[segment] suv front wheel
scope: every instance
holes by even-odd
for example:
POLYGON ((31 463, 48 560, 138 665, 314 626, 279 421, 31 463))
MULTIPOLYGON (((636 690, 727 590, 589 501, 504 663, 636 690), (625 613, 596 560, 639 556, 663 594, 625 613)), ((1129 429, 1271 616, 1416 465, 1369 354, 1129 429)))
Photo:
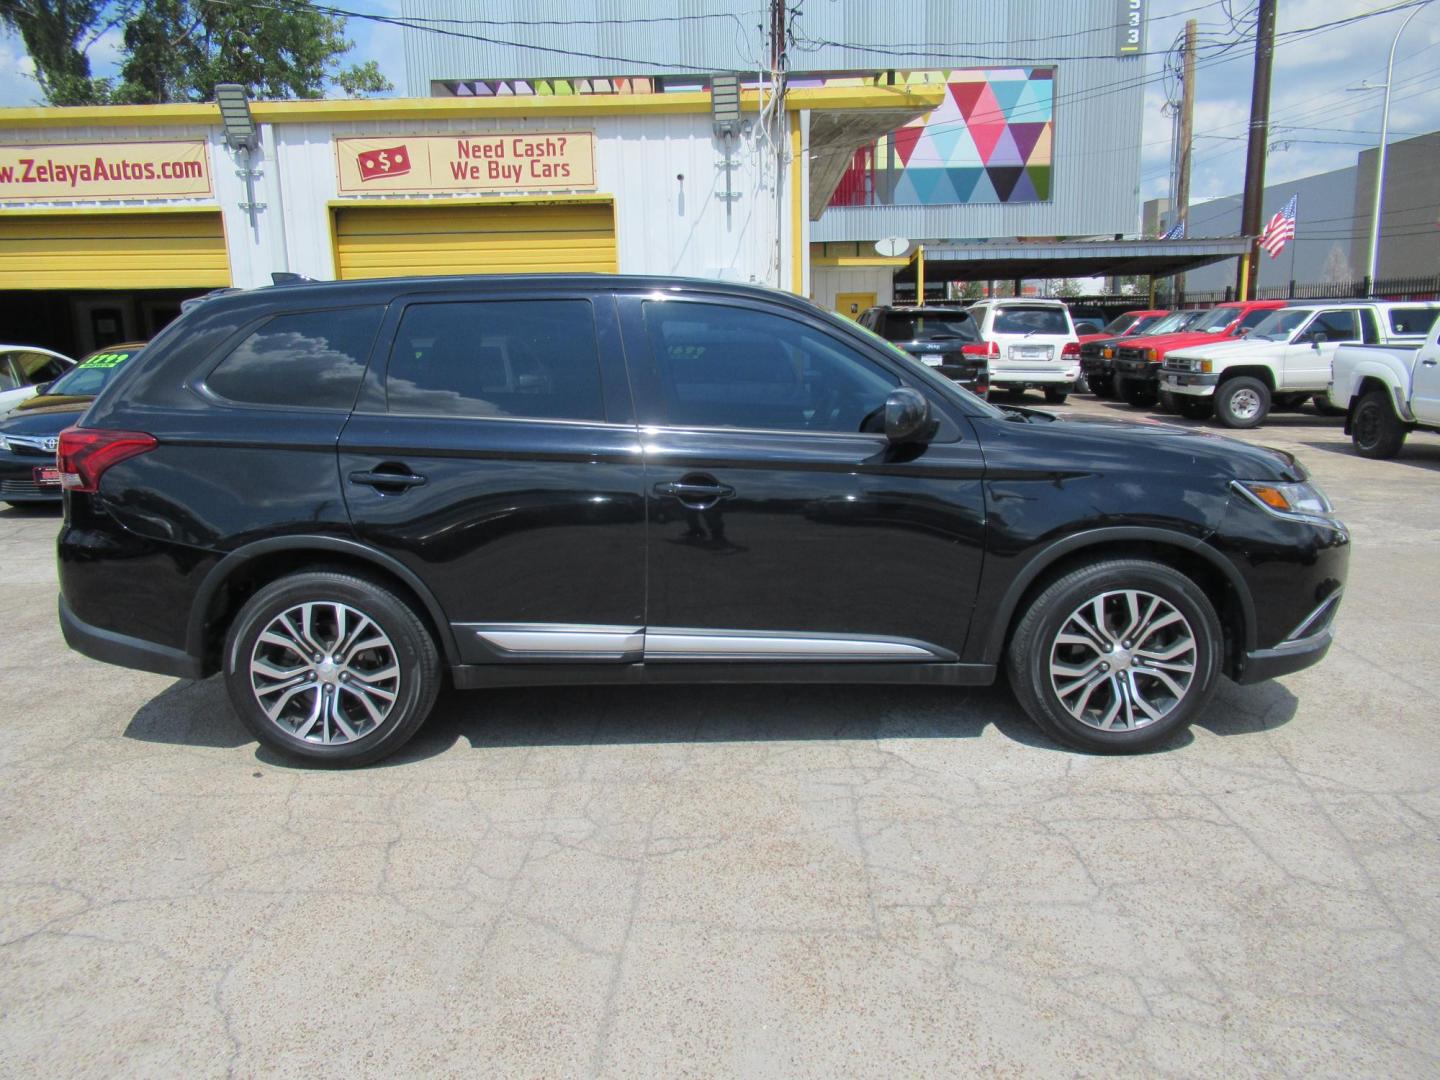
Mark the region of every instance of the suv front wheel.
POLYGON ((1133 753, 1155 748, 1189 725, 1216 690, 1223 649, 1222 629, 1212 604, 1195 583, 1172 567, 1144 560, 1113 560, 1088 565, 1063 576, 1043 590, 1015 629, 1007 658, 1010 682, 1023 708, 1048 735, 1069 746, 1100 753, 1133 753))
POLYGON ((282 578, 257 591, 237 614, 226 640, 224 670, 229 695, 242 722, 263 745, 284 754, 317 763, 348 766, 363 765, 393 753, 412 737, 432 708, 440 682, 440 663, 434 640, 414 611, 385 587, 365 578, 332 571, 313 571, 282 578))

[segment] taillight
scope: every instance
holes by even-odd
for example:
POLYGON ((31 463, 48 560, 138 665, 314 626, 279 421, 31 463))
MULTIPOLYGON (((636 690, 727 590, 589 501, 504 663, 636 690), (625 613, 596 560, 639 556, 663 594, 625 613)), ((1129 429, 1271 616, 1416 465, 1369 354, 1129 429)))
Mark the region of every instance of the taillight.
POLYGON ((95 492, 103 473, 114 465, 147 452, 157 446, 157 440, 149 433, 72 427, 60 432, 57 454, 57 461, 62 487, 75 492, 95 492))
POLYGON ((999 356, 999 346, 995 341, 985 343, 971 344, 964 344, 961 348, 962 355, 976 357, 990 358, 999 356))
POLYGON ((1079 358, 1080 354, 1080 345, 1076 342, 1067 342, 1062 349, 1062 359, 1079 358))

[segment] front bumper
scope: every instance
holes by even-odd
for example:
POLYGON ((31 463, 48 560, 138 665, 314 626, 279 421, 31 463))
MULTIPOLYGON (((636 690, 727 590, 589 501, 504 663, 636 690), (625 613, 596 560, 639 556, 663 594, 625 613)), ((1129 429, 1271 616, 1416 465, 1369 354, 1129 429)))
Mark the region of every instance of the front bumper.
POLYGON ((1220 376, 1214 372, 1208 374, 1167 371, 1163 372, 1163 386, 1169 393, 1196 396, 1210 396, 1214 394, 1220 376))
POLYGON ((1274 647, 1247 652, 1240 663, 1236 681, 1243 684, 1249 684, 1292 673, 1321 662, 1334 640, 1333 622, 1343 595, 1343 587, 1335 589, 1286 639, 1274 647))
POLYGON ((59 486, 41 485, 35 481, 35 468, 54 465, 54 457, 26 456, 0 452, 0 501, 16 503, 57 503, 61 501, 62 490, 59 486))
POLYGON ((1114 370, 1117 377, 1122 377, 1130 384, 1148 385, 1157 389, 1160 383, 1159 375, 1160 365, 1154 362, 1146 361, 1127 360, 1117 358, 1114 362, 1114 370))

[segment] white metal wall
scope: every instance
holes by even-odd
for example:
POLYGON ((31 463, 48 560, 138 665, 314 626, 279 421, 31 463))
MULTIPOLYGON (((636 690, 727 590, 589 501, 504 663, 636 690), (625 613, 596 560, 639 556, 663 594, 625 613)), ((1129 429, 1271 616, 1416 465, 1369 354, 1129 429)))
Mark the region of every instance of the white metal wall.
MULTIPOLYGON (((619 265, 621 273, 697 276, 790 287, 792 256, 808 261, 808 214, 801 215, 807 231, 796 246, 788 236, 791 219, 788 190, 777 206, 774 151, 758 133, 735 144, 732 190, 739 193, 727 222, 721 143, 712 135, 709 114, 645 114, 579 118, 549 117, 537 120, 476 118, 441 121, 403 121, 261 125, 261 148, 255 153, 255 201, 264 207, 251 214, 240 207, 247 200, 241 157, 226 147, 218 129, 163 127, 0 130, 0 141, 11 143, 97 142, 207 137, 210 147, 215 197, 201 200, 146 199, 98 203, 23 204, 29 208, 89 206, 101 211, 151 205, 217 205, 222 209, 234 285, 245 287, 268 284, 273 271, 291 271, 321 280, 335 277, 329 204, 338 198, 333 138, 346 136, 432 134, 535 130, 593 130, 596 135, 596 192, 615 199, 619 265)), ((790 174, 806 190, 804 154, 790 174)), ((788 138, 776 136, 781 151, 788 151, 788 138)))

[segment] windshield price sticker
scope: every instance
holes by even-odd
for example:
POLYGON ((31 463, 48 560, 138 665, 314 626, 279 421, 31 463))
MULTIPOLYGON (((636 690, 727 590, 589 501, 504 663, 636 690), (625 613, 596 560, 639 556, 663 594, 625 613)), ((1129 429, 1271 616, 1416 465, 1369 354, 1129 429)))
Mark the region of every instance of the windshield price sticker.
POLYGON ((117 366, 129 358, 130 354, 126 352, 118 353, 99 353, 83 361, 80 366, 84 368, 111 368, 117 366))

